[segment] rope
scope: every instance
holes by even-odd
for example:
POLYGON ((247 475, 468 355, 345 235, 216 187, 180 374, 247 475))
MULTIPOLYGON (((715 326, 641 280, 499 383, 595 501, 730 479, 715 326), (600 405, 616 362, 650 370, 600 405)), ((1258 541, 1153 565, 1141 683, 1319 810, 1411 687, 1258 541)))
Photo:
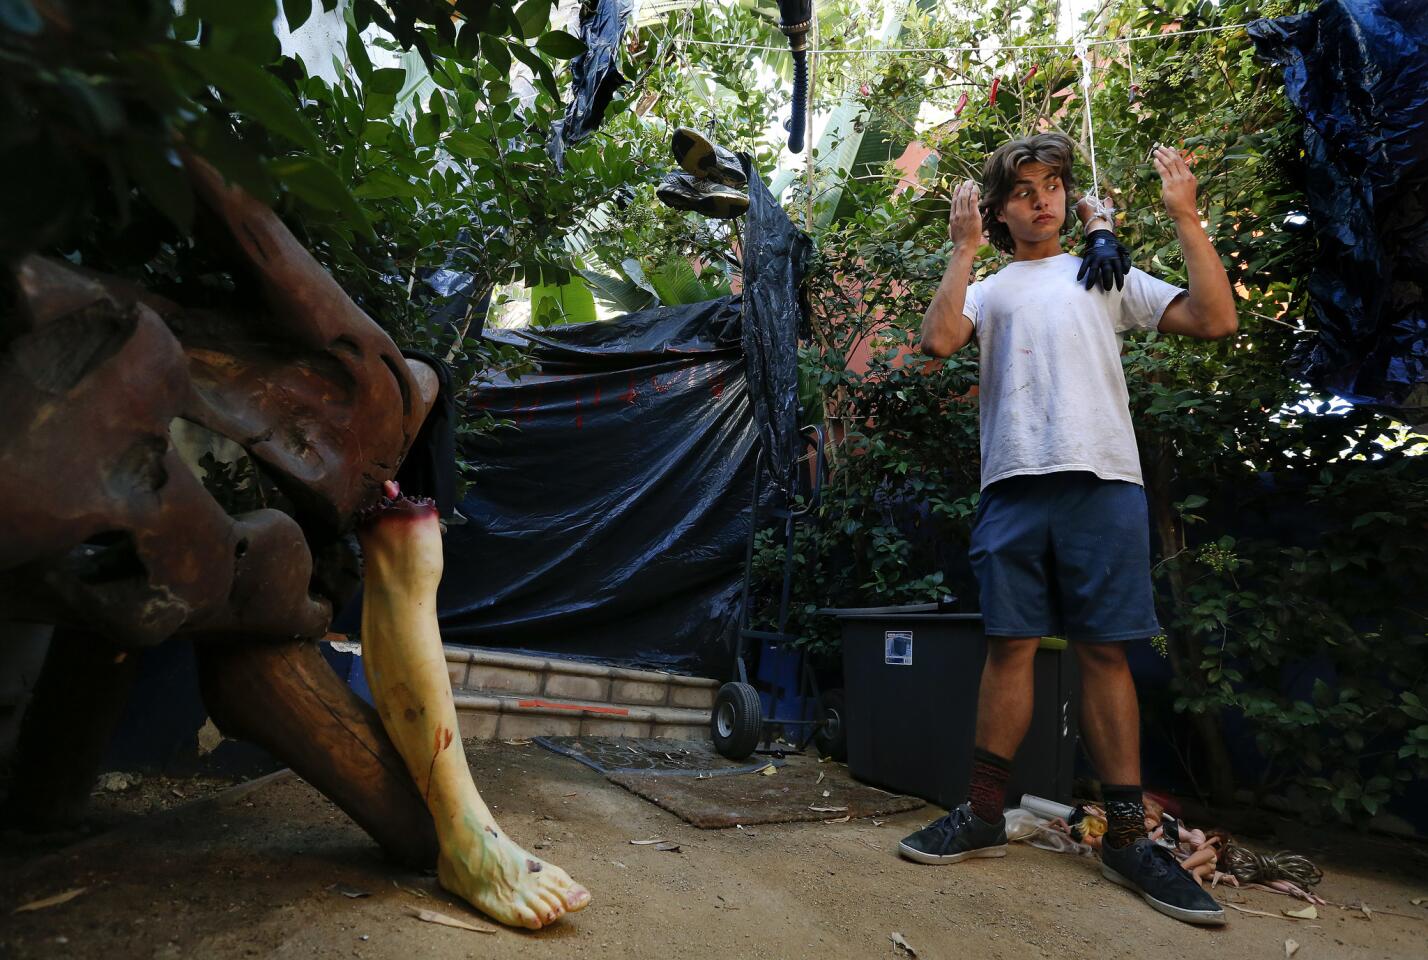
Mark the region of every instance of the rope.
MULTIPOLYGON (((1250 25, 1242 23, 1097 40, 1080 40, 1064 42, 1002 46, 996 52, 1062 49, 1074 50, 1081 45, 1088 47, 1155 40, 1160 41, 1201 34, 1243 29, 1250 25)), ((981 46, 960 46, 956 47, 837 48, 810 48, 808 53, 823 56, 875 56, 889 54, 925 54, 971 52, 981 52, 981 46)), ((691 38, 679 41, 685 44, 777 53, 788 53, 787 47, 695 39, 691 38)))
POLYGON ((808 52, 808 83, 806 108, 805 163, 806 194, 805 213, 805 231, 811 233, 813 219, 815 171, 813 128, 817 102, 816 98, 819 58, 816 48, 821 36, 817 16, 812 19, 811 30, 814 49, 808 52))
POLYGON ((1323 872, 1306 857, 1289 851, 1283 851, 1267 854, 1259 854, 1240 846, 1232 844, 1227 846, 1221 858, 1226 870, 1243 883, 1271 883, 1278 880, 1287 880, 1303 888, 1314 886, 1322 880, 1323 872))
POLYGON ((1083 38, 1075 45, 1075 56, 1080 60, 1081 72, 1080 83, 1085 104, 1083 124, 1088 143, 1092 170, 1091 185, 1091 192, 1099 199, 1099 184, 1094 135, 1094 126, 1092 116, 1092 80, 1088 44, 1083 38))

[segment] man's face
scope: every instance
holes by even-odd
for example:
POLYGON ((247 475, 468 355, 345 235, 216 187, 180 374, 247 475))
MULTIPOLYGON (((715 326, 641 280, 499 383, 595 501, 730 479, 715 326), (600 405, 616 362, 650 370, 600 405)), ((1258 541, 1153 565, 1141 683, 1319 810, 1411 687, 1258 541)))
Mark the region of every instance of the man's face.
POLYGON ((1064 186, 1056 170, 1041 162, 1029 161, 1019 166, 1015 184, 997 219, 1005 224, 1014 240, 1023 243, 1040 243, 1056 237, 1064 224, 1066 213, 1064 186))

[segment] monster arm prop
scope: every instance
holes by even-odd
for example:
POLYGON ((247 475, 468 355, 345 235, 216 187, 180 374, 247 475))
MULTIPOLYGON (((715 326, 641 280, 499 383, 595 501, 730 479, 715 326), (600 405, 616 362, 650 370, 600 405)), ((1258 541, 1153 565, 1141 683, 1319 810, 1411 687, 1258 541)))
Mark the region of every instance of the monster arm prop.
POLYGON ((1114 207, 1108 202, 1087 193, 1076 205, 1076 212, 1082 224, 1085 238, 1082 254, 1082 263, 1076 278, 1088 291, 1098 282, 1103 292, 1109 293, 1112 287, 1123 290, 1124 278, 1131 266, 1129 252, 1116 237, 1114 231, 1114 207))
POLYGON ((441 533, 434 504, 400 497, 395 483, 387 482, 383 502, 364 516, 358 527, 365 567, 362 619, 363 657, 368 681, 382 721, 433 817, 439 847, 438 878, 443 886, 502 923, 537 929, 589 904, 590 894, 563 870, 527 854, 499 828, 473 782, 462 745, 436 617, 436 593, 442 570, 441 533))

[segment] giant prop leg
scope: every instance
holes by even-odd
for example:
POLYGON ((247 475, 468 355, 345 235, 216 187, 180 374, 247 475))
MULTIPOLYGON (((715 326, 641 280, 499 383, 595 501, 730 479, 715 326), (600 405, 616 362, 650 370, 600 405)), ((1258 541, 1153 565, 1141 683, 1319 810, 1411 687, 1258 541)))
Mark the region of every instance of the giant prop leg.
POLYGON ((396 860, 415 867, 429 868, 436 859, 436 839, 421 799, 375 712, 342 683, 311 641, 262 641, 250 639, 238 642, 201 641, 195 646, 205 703, 223 733, 247 739, 264 747, 341 807, 396 860))
POLYGON ((430 809, 439 842, 438 874, 441 885, 502 923, 537 929, 589 904, 590 894, 563 870, 534 857, 515 844, 496 823, 473 782, 462 746, 436 618, 436 589, 443 569, 440 531, 434 507, 397 497, 396 485, 388 483, 389 499, 359 527, 365 566, 362 630, 364 666, 381 718, 430 809))

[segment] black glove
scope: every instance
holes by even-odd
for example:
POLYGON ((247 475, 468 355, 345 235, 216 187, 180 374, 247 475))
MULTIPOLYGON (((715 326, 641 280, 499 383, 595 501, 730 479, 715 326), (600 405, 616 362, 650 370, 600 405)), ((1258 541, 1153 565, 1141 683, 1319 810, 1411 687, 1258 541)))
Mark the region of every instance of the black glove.
POLYGON ((1109 292, 1113 284, 1118 291, 1124 287, 1124 277, 1132 265, 1128 251, 1109 229, 1099 229, 1087 234, 1085 246, 1082 253, 1082 262, 1076 278, 1089 291, 1098 281, 1103 292, 1109 292))

